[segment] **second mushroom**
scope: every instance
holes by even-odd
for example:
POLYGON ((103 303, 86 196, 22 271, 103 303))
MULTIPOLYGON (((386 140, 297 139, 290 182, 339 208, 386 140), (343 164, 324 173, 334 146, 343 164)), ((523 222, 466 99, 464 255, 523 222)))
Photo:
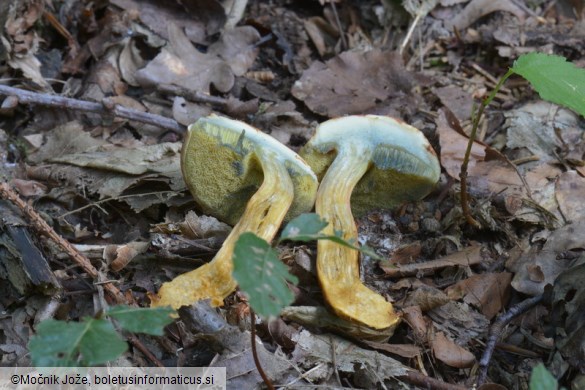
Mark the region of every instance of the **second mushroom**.
MULTIPOLYGON (((323 233, 330 234, 341 231, 345 240, 357 241, 357 230, 351 209, 359 216, 374 208, 392 208, 404 202, 418 200, 430 192, 438 180, 440 173, 440 166, 435 153, 425 137, 418 129, 389 117, 367 115, 363 116, 349 116, 330 120, 319 125, 314 136, 305 146, 300 153, 321 180, 316 199, 316 212, 329 223, 323 233)), ((326 301, 339 316, 376 329, 394 328, 399 320, 392 306, 384 297, 365 286, 360 280, 358 251, 330 241, 320 240, 318 244, 317 265, 318 276, 326 301)))

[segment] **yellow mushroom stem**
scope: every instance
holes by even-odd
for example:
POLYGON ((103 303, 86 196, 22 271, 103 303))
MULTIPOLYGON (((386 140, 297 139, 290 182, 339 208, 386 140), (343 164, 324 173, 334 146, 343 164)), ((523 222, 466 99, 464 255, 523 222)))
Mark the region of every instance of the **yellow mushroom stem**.
POLYGON ((152 306, 172 306, 175 310, 182 306, 190 305, 199 300, 210 299, 213 306, 222 306, 224 298, 234 291, 237 285, 232 276, 233 267, 232 258, 235 244, 240 235, 245 232, 252 232, 269 242, 274 238, 293 200, 294 194, 293 184, 285 166, 275 153, 257 149, 255 155, 262 167, 264 178, 262 184, 256 193, 249 200, 242 216, 229 235, 212 261, 192 271, 179 276, 170 282, 164 283, 159 291, 158 296, 153 298, 152 306))
MULTIPOLYGON (((326 300, 338 316, 357 322, 375 329, 383 329, 396 326, 400 318, 394 312, 392 305, 383 297, 367 287, 361 282, 359 272, 359 255, 358 251, 327 240, 318 240, 317 267, 318 277, 326 300)), ((345 240, 357 240, 357 228, 351 211, 350 200, 353 189, 368 169, 372 158, 372 149, 353 142, 343 145, 325 175, 318 189, 316 201, 316 212, 329 223, 323 233, 332 235, 336 231, 341 231, 345 240)))

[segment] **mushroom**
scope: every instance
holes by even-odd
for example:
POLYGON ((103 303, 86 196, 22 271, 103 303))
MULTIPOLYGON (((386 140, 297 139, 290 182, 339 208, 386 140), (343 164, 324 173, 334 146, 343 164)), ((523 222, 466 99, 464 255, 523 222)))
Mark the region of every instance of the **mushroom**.
POLYGON ((221 306, 223 299, 236 289, 236 283, 232 276, 232 257, 235 244, 240 235, 245 232, 251 232, 268 241, 272 240, 283 221, 308 211, 313 207, 318 185, 316 177, 309 166, 295 153, 268 135, 242 122, 214 115, 199 120, 190 126, 182 149, 181 166, 184 179, 197 204, 205 212, 235 226, 212 261, 190 272, 180 275, 171 281, 163 284, 157 296, 152 297, 152 306, 171 306, 176 309, 203 299, 210 299, 213 306, 221 306))
MULTIPOLYGON (((318 126, 315 134, 299 153, 321 180, 316 199, 316 213, 329 222, 323 233, 327 234, 342 233, 345 240, 357 240, 357 230, 352 211, 359 216, 374 208, 392 208, 404 202, 418 200, 430 192, 438 180, 440 173, 440 167, 435 153, 427 140, 419 130, 393 118, 383 116, 368 115, 364 116, 350 116, 329 120, 318 126)), ((400 320, 392 306, 384 297, 366 287, 360 280, 358 251, 327 240, 320 240, 318 244, 317 273, 326 300, 335 313, 339 316, 376 329, 394 328, 400 320)))

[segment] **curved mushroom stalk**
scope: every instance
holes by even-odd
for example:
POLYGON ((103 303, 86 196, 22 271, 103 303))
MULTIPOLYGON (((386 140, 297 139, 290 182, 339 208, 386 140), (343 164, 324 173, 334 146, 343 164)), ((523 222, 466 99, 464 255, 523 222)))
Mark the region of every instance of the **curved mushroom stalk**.
MULTIPOLYGON (((388 117, 369 116, 350 116, 327 121, 318 127, 315 135, 303 149, 301 154, 322 180, 317 194, 316 212, 330 223, 324 232, 328 235, 340 230, 344 235, 344 239, 357 241, 357 230, 352 213, 352 207, 362 213, 371 207, 390 208, 408 200, 416 200, 428 194, 438 179, 440 170, 437 158, 421 132, 412 127, 388 117)), ((317 265, 318 276, 325 298, 333 310, 340 316, 375 329, 395 328, 400 319, 389 302, 361 282, 359 274, 359 255, 357 251, 329 241, 320 240, 318 244, 317 265)))
POLYGON ((283 220, 293 200, 294 194, 293 183, 286 169, 272 153, 257 153, 264 175, 264 180, 260 188, 250 199, 240 220, 235 226, 212 261, 190 272, 181 275, 169 282, 164 284, 159 291, 159 298, 152 306, 165 306, 169 305, 176 309, 203 299, 211 299, 212 306, 218 306, 222 304, 224 298, 234 291, 237 286, 235 281, 232 277, 233 265, 232 260, 235 243, 241 234, 245 232, 252 232, 269 242, 273 239, 283 220))
MULTIPOLYGON (((341 317, 356 320, 370 327, 377 329, 382 329, 394 326, 400 319, 394 312, 393 306, 380 295, 366 287, 360 280, 359 269, 359 255, 358 251, 327 240, 319 240, 318 245, 317 270, 320 283, 326 300, 334 311, 341 317)), ((316 206, 316 212, 330 224, 325 228, 324 233, 332 235, 337 231, 341 231, 345 240, 355 240, 358 236, 350 205, 350 199, 353 189, 366 171, 372 154, 362 148, 346 145, 338 154, 321 183, 317 193, 316 206)))
POLYGON ((183 147, 181 162, 183 176, 196 202, 205 212, 229 223, 238 221, 213 260, 195 270, 179 276, 161 287, 157 296, 151 297, 153 306, 171 306, 176 309, 203 299, 210 299, 213 306, 220 306, 225 297, 235 290, 236 283, 232 276, 233 267, 232 260, 235 243, 243 232, 252 232, 269 242, 273 239, 282 222, 312 208, 317 190, 316 176, 301 158, 276 140, 244 123, 226 118, 212 115, 191 125, 183 147))

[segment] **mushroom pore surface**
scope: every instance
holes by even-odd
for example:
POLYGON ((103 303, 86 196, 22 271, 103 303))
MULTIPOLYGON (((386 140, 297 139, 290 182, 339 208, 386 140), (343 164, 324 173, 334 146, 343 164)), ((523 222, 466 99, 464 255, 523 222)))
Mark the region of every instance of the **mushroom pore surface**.
POLYGON ((268 154, 282 164, 286 169, 293 182, 295 198, 284 220, 288 220, 312 208, 318 184, 315 175, 307 164, 295 153, 268 135, 242 122, 213 115, 191 125, 182 151, 181 166, 186 183, 196 202, 204 212, 232 225, 236 224, 245 208, 247 202, 260 186, 264 179, 264 173, 257 157, 262 154, 268 154))

